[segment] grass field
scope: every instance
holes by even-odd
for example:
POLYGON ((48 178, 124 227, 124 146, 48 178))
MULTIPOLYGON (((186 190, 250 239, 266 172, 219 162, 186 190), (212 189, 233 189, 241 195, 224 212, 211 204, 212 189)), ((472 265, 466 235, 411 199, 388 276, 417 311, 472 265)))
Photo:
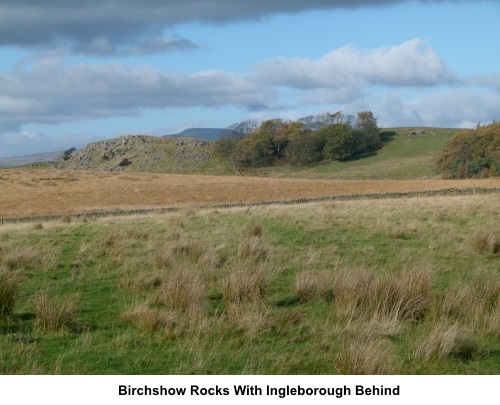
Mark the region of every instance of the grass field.
POLYGON ((233 176, 207 176, 141 173, 115 173, 96 171, 32 170, 16 169, 0 170, 0 218, 41 215, 42 214, 67 214, 90 211, 178 206, 195 206, 209 204, 270 201, 351 194, 397 192, 475 187, 500 187, 500 179, 464 180, 342 180, 241 177, 233 176))
MULTIPOLYGON (((1 225, 0 235, 0 374, 401 374, 500 374, 500 194, 482 195, 312 203, 302 205, 200 210, 189 208, 170 214, 118 218, 1 225)), ((57 184, 64 180, 43 180, 57 184)))

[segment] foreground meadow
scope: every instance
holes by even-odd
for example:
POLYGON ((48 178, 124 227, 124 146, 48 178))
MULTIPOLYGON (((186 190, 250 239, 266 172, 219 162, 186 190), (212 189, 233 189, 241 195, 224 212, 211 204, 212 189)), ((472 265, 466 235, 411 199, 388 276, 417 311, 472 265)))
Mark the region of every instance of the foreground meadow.
POLYGON ((201 210, 189 208, 169 214, 92 220, 73 220, 0 226, 0 374, 433 374, 500 374, 500 193, 481 195, 313 203, 300 205, 201 210))

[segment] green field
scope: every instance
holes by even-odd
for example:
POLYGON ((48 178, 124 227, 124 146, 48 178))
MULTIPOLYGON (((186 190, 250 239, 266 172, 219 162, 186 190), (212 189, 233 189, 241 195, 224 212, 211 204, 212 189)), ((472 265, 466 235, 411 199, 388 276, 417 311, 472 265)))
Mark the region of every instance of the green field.
POLYGON ((0 374, 500 374, 500 232, 499 194, 484 195, 386 200, 367 200, 201 211, 187 210, 170 214, 88 221, 80 220, 0 226, 0 374))

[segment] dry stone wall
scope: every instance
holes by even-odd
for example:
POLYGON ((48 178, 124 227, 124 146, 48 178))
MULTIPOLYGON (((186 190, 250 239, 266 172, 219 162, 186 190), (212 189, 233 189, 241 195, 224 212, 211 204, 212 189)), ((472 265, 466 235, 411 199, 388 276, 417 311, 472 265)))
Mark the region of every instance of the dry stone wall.
MULTIPOLYGON (((500 187, 482 188, 480 187, 459 189, 455 188, 436 190, 410 191, 408 192, 394 192, 363 194, 340 195, 311 198, 305 198, 257 202, 198 205, 197 208, 204 209, 242 207, 291 204, 299 204, 315 202, 332 201, 342 201, 366 199, 384 199, 425 197, 436 196, 457 196, 500 192, 500 187)), ((29 216, 13 218, 0 218, 0 224, 38 222, 60 220, 67 218, 79 219, 86 218, 97 218, 113 216, 121 216, 173 212, 177 211, 182 208, 173 206, 157 209, 143 209, 102 211, 70 214, 54 214, 35 216, 29 216)))

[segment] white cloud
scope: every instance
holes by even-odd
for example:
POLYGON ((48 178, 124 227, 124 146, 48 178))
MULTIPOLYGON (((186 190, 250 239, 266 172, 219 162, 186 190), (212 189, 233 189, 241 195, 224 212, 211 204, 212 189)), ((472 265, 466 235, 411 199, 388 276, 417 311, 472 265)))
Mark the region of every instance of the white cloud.
POLYGON ((159 70, 146 66, 127 66, 121 63, 115 63, 98 65, 82 64, 66 66, 60 58, 50 58, 37 61, 31 70, 18 70, 0 75, 0 86, 2 93, 0 100, 0 121, 5 124, 15 125, 30 122, 39 122, 52 123, 90 118, 96 118, 139 114, 142 107, 151 107, 155 108, 174 106, 180 107, 237 105, 251 109, 264 108, 267 102, 272 102, 274 96, 273 91, 251 82, 246 76, 230 72, 212 70, 202 71, 192 74, 185 74, 159 70))
POLYGON ((463 80, 464 84, 471 86, 485 87, 494 89, 500 93, 500 72, 491 74, 480 74, 472 75, 463 80))
POLYGON ((0 130, 4 132, 20 131, 23 125, 31 123, 57 123, 89 119, 139 115, 147 108, 159 109, 171 107, 215 107, 230 106, 244 108, 254 115, 265 110, 277 115, 279 111, 295 111, 315 105, 320 109, 343 109, 351 111, 356 106, 372 109, 385 125, 427 125, 458 126, 468 122, 491 121, 500 110, 499 75, 477 75, 463 79, 457 78, 445 65, 435 50, 415 39, 399 45, 368 50, 357 50, 350 46, 339 48, 316 60, 304 59, 272 59, 259 64, 248 74, 244 74, 219 70, 205 70, 190 74, 162 70, 143 65, 126 65, 122 63, 88 64, 66 64, 61 55, 32 59, 8 72, 0 72, 0 130), (404 101, 394 93, 409 88, 434 92, 412 101, 404 101), (377 105, 371 101, 374 95, 382 99, 377 105))
POLYGON ((384 126, 429 126, 452 127, 471 127, 471 123, 477 124, 479 122, 488 123, 497 118, 500 111, 500 94, 492 92, 462 88, 439 91, 411 101, 403 101, 398 94, 386 95, 379 104, 372 107, 379 119, 379 123, 384 126))
POLYGON ((455 80, 454 74, 444 63, 434 49, 424 45, 421 39, 414 39, 395 46, 377 48, 373 50, 358 50, 349 45, 333 51, 316 60, 305 58, 279 58, 266 61, 256 66, 255 73, 259 80, 268 84, 280 85, 300 89, 329 88, 346 88, 351 87, 356 89, 363 85, 406 86, 432 86, 440 84, 449 84, 455 80))

